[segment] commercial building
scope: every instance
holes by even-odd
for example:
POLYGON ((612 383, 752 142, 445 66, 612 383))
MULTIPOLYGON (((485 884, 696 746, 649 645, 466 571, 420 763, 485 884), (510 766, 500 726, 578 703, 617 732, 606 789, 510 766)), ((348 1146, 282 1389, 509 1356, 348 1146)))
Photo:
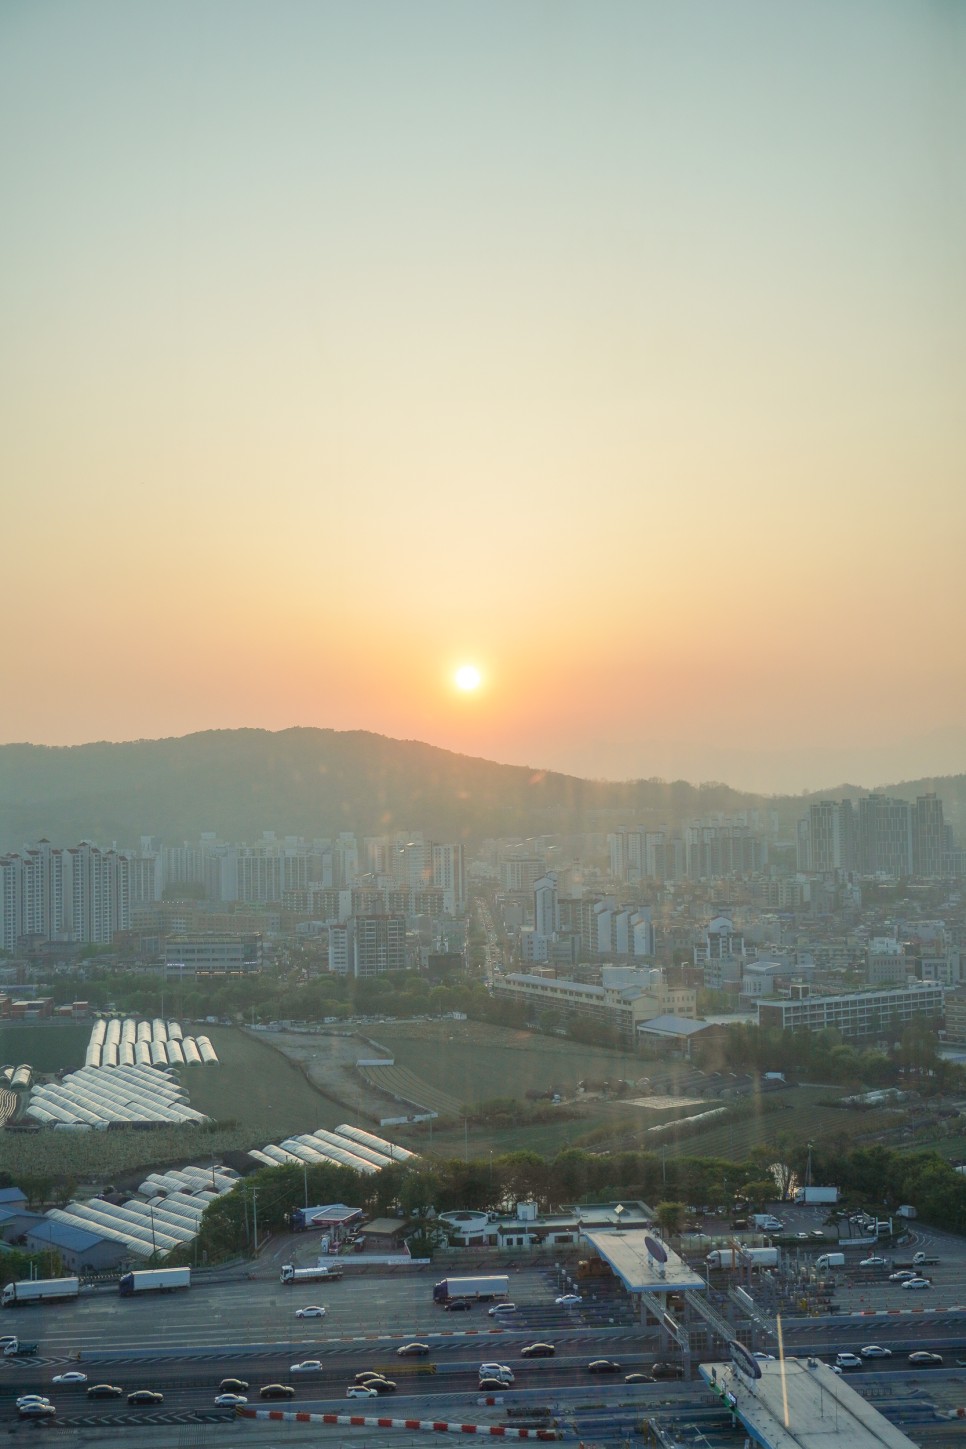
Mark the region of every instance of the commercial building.
POLYGON ((803 995, 790 1000, 758 1002, 758 1026, 786 1030, 819 1030, 834 1028, 849 1038, 875 1036, 888 1029, 898 1029, 917 1017, 942 1017, 944 1009, 944 989, 941 984, 918 982, 903 988, 838 995, 803 995))
POLYGON ((263 938, 259 933, 243 934, 204 932, 193 935, 171 935, 164 943, 164 977, 180 978, 186 976, 243 975, 261 971, 263 938))

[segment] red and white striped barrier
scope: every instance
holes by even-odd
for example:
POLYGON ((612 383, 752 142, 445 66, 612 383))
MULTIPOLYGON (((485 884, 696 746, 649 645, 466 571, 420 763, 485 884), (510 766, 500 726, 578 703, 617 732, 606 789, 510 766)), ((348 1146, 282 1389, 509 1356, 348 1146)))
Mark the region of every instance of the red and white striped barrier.
POLYGON ((237 1416, 261 1420, 363 1427, 394 1428, 423 1431, 450 1432, 519 1439, 556 1440, 559 1436, 556 1430, 545 1428, 520 1428, 504 1425, 483 1425, 375 1417, 366 1415, 318 1414, 306 1412, 259 1409, 239 1406, 236 1410, 237 1416))

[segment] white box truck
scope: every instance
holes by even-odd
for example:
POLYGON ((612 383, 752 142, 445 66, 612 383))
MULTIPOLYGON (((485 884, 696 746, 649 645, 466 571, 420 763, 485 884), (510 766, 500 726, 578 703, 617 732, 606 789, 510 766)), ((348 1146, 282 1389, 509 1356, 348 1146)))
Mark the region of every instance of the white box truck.
POLYGON ((796 1204, 813 1205, 833 1205, 838 1203, 840 1195, 838 1187, 808 1186, 797 1189, 795 1196, 796 1204))
POLYGON ((819 1255, 816 1259, 815 1264, 816 1268, 821 1271, 825 1271, 845 1266, 845 1254, 842 1252, 830 1252, 819 1255))
POLYGON ((508 1275, 485 1275, 474 1277, 456 1277, 444 1278, 433 1286, 433 1300, 438 1303, 444 1303, 453 1298, 473 1299, 481 1301, 506 1298, 509 1288, 508 1275))
POLYGON ((181 1267, 151 1270, 138 1270, 122 1275, 119 1281, 119 1292, 122 1297, 150 1291, 166 1292, 190 1287, 191 1275, 191 1267, 181 1267))
POLYGON ((64 1278, 41 1280, 27 1280, 9 1283, 4 1287, 0 1301, 4 1307, 19 1306, 34 1303, 52 1302, 78 1297, 80 1284, 78 1277, 62 1277, 64 1278))
POLYGON ((903 1204, 898 1207, 896 1211, 896 1215, 905 1219, 914 1219, 918 1217, 917 1209, 912 1204, 903 1204))

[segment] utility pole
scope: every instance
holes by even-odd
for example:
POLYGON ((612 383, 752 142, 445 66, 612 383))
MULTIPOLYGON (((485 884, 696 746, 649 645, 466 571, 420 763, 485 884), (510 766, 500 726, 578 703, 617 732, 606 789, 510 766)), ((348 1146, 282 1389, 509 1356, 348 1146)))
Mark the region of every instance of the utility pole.
POLYGON ((257 1254, 258 1243, 257 1234, 257 1190, 253 1185, 252 1192, 253 1226, 253 1251, 257 1254))

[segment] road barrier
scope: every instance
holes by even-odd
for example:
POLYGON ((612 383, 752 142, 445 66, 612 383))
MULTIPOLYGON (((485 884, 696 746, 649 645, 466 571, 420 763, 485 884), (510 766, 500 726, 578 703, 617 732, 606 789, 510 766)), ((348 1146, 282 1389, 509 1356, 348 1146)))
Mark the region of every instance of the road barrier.
POLYGON ((238 1406, 235 1411, 238 1417, 279 1422, 307 1423, 391 1429, 398 1428, 410 1431, 449 1432, 518 1439, 555 1440, 562 1436, 554 1428, 520 1428, 508 1425, 484 1425, 376 1417, 365 1415, 315 1414, 307 1412, 258 1409, 238 1406))

